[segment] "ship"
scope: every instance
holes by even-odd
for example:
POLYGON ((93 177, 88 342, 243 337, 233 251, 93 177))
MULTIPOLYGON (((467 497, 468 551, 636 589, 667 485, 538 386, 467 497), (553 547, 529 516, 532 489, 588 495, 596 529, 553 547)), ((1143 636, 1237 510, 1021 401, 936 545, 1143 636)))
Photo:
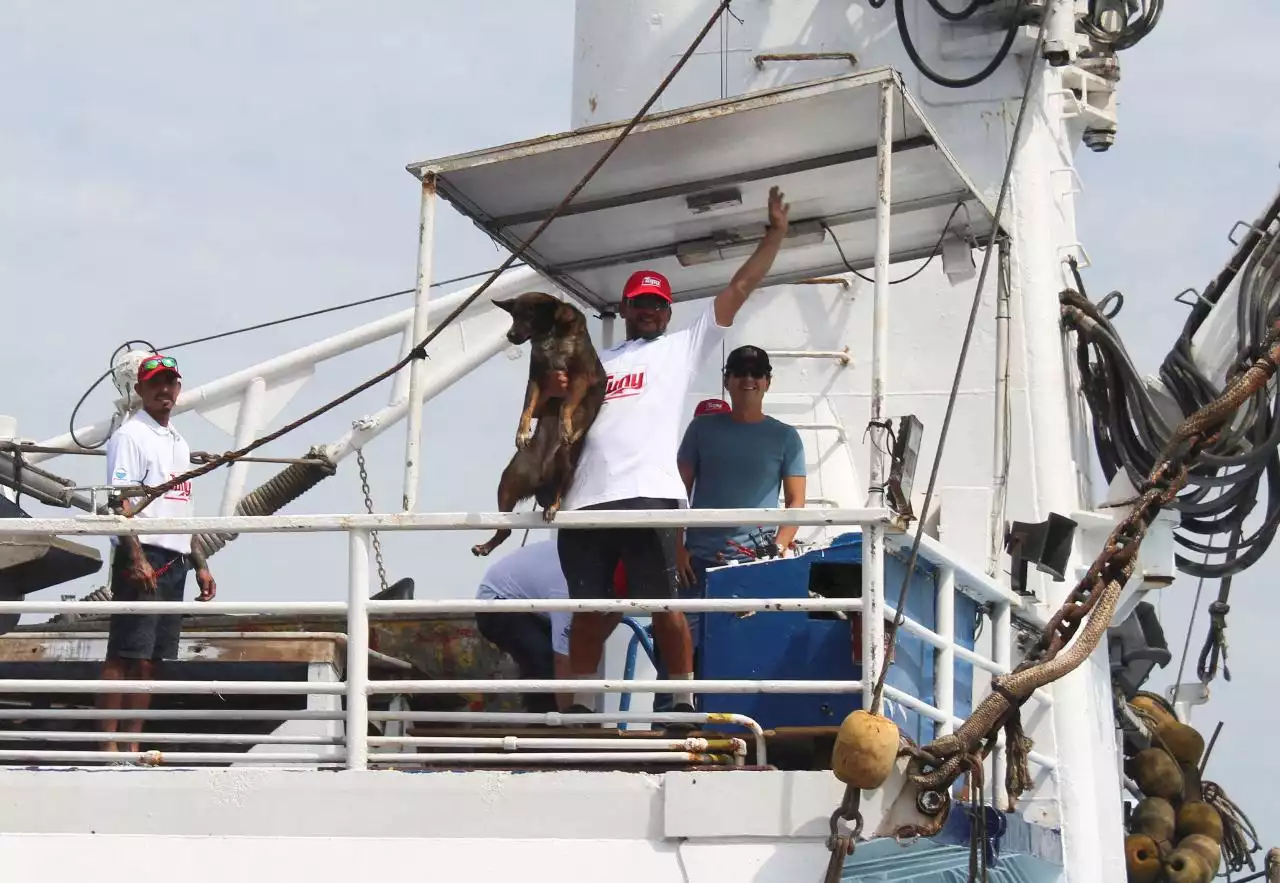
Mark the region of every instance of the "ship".
MULTIPOLYGON (((112 356, 115 409, 54 438, 23 438, 19 419, 0 421, 0 787, 0 856, 17 879, 336 881, 407 872, 441 880, 521 878, 596 881, 1205 881, 1217 873, 1280 877, 1226 783, 1201 776, 1213 742, 1189 723, 1205 692, 1153 693, 1147 681, 1173 657, 1151 593, 1186 588, 1179 575, 1225 581, 1263 556, 1276 524, 1243 539, 1240 526, 1276 467, 1274 266, 1280 198, 1260 207, 1207 287, 1190 293, 1188 325, 1157 380, 1138 377, 1111 322, 1120 301, 1085 291, 1088 262, 1075 221, 1075 153, 1108 150, 1120 135, 1120 67, 1132 45, 1158 38, 1162 2, 795 0, 577 0, 571 121, 560 133, 405 162, 421 205, 412 307, 183 390, 174 413, 196 413, 227 434, 229 451, 200 455, 188 479, 226 474, 217 514, 145 522, 113 514, 111 488, 66 479, 59 464, 95 452, 137 402, 129 390, 145 348, 124 344, 112 356), (768 277, 734 323, 724 346, 761 345, 776 364, 765 408, 801 433, 809 478, 804 508, 614 512, 435 512, 422 485, 433 398, 456 386, 479 398, 476 370, 501 357, 523 364, 497 300, 537 288, 584 310, 599 349, 618 342, 618 291, 636 269, 656 269, 673 281, 675 328, 722 288, 762 236, 769 187, 788 194, 791 228, 768 277), (765 543, 708 574, 705 599, 494 602, 420 574, 388 575, 380 540, 393 532, 451 531, 466 556, 470 533, 511 527, 532 540, 583 527, 730 525, 799 525, 799 552, 782 557, 765 543), (178 658, 150 680, 107 686, 98 678, 109 615, 138 609, 101 588, 55 601, 36 593, 107 579, 95 537, 187 532, 207 555, 256 554, 281 534, 320 533, 349 551, 342 600, 253 601, 254 593, 171 607, 186 616, 178 658), (476 612, 557 609, 624 613, 597 680, 528 682, 475 628, 476 612), (363 386, 388 388, 385 408, 360 414, 336 398, 289 422, 281 417, 319 363, 394 338, 401 358, 363 386), (655 713, 651 697, 672 688, 654 669, 650 614, 672 609, 701 613, 696 713, 655 713), (443 211, 463 216, 497 245, 503 264, 466 285, 435 278, 435 226, 443 211), (335 514, 291 514, 296 499, 355 464, 365 496, 335 514), (522 710, 521 694, 568 690, 599 695, 589 728, 522 710), (145 721, 139 752, 103 752, 100 721, 128 715, 145 721), (366 469, 404 473, 401 505, 377 512, 366 469), (111 689, 152 696, 147 710, 102 711, 94 698, 111 689), (311 417, 344 413, 352 429, 328 443, 307 434, 311 417), (403 427, 403 457, 366 462, 365 445, 403 427), (868 779, 869 725, 893 739, 868 779), (282 437, 297 457, 254 454, 282 437), (279 471, 250 489, 250 463, 279 471), (674 738, 663 723, 696 727, 674 738)), ((700 367, 686 406, 723 395, 719 360, 700 367)))

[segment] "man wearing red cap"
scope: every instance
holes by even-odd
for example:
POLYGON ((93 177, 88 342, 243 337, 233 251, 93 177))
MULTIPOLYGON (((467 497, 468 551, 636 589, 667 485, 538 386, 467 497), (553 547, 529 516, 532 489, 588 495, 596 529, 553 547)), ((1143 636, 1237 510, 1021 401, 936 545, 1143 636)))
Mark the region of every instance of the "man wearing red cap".
MULTIPOLYGON (((161 485, 190 468, 190 449, 184 438, 171 424, 170 417, 181 389, 181 377, 174 358, 152 353, 139 364, 135 389, 143 406, 124 421, 107 445, 107 483, 113 486, 161 485)), ((112 537, 111 591, 114 601, 182 601, 188 571, 195 568, 200 601, 212 600, 217 587, 202 555, 192 552, 190 534, 150 534, 141 536, 112 537)), ((110 621, 108 644, 102 674, 103 679, 152 679, 156 662, 177 656, 182 616, 172 615, 112 615, 110 621)), ((191 484, 185 481, 151 503, 135 516, 141 519, 191 516, 191 484)), ((119 710, 123 698, 118 694, 102 694, 99 707, 119 710)), ((149 707, 149 694, 129 694, 128 705, 132 710, 149 707)), ((141 731, 141 719, 125 720, 123 730, 135 734, 141 731)), ((135 503, 125 498, 122 513, 132 516, 135 503)), ((118 721, 103 721, 103 730, 116 732, 118 721)), ((137 742, 125 745, 125 751, 139 751, 137 742)), ((116 751, 116 742, 107 742, 103 750, 116 751)))
MULTIPOLYGON (((698 367, 716 350, 743 304, 768 274, 787 231, 789 209, 776 185, 769 190, 767 234, 724 290, 703 306, 691 326, 666 335, 671 316, 672 290, 665 276, 649 269, 635 272, 625 284, 619 312, 625 323, 626 341, 600 354, 608 379, 605 401, 587 437, 573 484, 564 500, 562 509, 620 510, 687 508, 687 494, 676 463, 685 397, 698 367)), ((590 599, 612 596, 612 576, 620 560, 626 568, 628 595, 633 598, 673 598, 677 592, 676 529, 639 527, 558 531, 558 551, 571 598, 590 599)), ((576 613, 570 635, 570 663, 574 678, 594 678, 612 622, 608 614, 576 613)), ((693 661, 689 627, 682 613, 654 613, 653 630, 672 679, 693 679, 693 661)), ((693 694, 687 691, 674 693, 674 712, 693 711, 693 694)), ((596 698, 593 694, 576 694, 570 711, 588 711, 596 698)))

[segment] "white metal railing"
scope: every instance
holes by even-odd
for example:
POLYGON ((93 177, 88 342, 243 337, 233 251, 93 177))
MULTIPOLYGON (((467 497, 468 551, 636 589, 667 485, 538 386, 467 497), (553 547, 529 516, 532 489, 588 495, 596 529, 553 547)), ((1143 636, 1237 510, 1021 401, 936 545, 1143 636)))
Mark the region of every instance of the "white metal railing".
MULTIPOLYGON (((370 696, 454 693, 634 693, 688 690, 699 693, 869 693, 879 670, 868 640, 882 641, 884 620, 896 614, 884 599, 883 555, 911 542, 885 509, 856 509, 588 511, 563 512, 549 525, 537 513, 447 513, 126 519, 115 516, 0 520, 0 536, 85 536, 190 533, 346 532, 350 540, 347 601, 90 602, 29 600, 0 602, 0 613, 338 614, 347 617, 346 670, 342 681, 278 681, 18 679, 0 680, 0 693, 295 695, 343 696, 343 710, 0 709, 0 720, 302 720, 342 722, 342 736, 161 733, 142 734, 152 744, 288 746, 289 751, 239 753, 230 751, 125 753, 0 748, 0 763, 131 760, 143 763, 273 763, 364 768, 392 763, 501 765, 505 764, 742 762, 747 747, 743 739, 648 739, 641 741, 506 737, 367 736, 370 722, 444 721, 506 723, 682 722, 735 724, 751 732, 759 765, 766 762, 765 736, 756 722, 740 715, 615 713, 574 715, 370 710, 370 696), (641 526, 733 525, 744 524, 853 525, 868 529, 864 544, 880 542, 881 555, 863 557, 863 598, 527 599, 436 599, 388 601, 370 600, 371 530, 484 530, 502 527, 531 529, 641 526), (858 612, 879 611, 863 618, 863 680, 845 680, 393 679, 369 679, 369 621, 394 614, 463 614, 483 612, 608 612, 649 614, 662 611, 713 612, 858 612), (497 750, 473 753, 421 753, 394 749, 451 748, 497 750)), ((958 563, 934 540, 921 544, 921 560, 937 568, 936 630, 906 617, 901 629, 937 650, 933 705, 887 685, 884 698, 937 723, 942 734, 955 726, 955 665, 958 660, 995 675, 1009 671, 1011 611, 1023 601, 986 575, 958 563), (993 659, 956 644, 953 597, 957 591, 993 606, 993 659)), ((32 741, 63 742, 136 739, 132 733, 0 730, 0 744, 32 741)), ((1045 772, 1056 768, 1055 758, 1032 752, 1031 760, 1045 772)), ((1053 703, 1049 693, 1038 690, 1034 698, 1047 707, 1053 703)), ((996 749, 993 773, 1003 764, 1002 749, 996 749)))

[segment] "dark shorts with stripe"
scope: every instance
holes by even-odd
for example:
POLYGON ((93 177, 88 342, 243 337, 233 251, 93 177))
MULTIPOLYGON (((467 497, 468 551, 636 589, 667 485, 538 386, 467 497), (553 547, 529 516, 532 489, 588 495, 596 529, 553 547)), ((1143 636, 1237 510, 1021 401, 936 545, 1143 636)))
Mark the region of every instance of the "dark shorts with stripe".
MULTIPOLYGON (((662 599, 674 597, 677 589, 676 566, 676 528, 607 528, 561 529, 557 538, 559 558, 570 597, 577 599, 614 598, 613 578, 619 560, 623 564, 626 578, 626 596, 631 598, 662 599)), ((581 511, 668 509, 680 508, 677 500, 638 497, 583 507, 581 511)))
MULTIPOLYGON (((182 614, 154 615, 118 614, 111 617, 106 657, 162 661, 176 658, 181 630, 182 614)), ((145 590, 127 574, 132 559, 127 550, 118 545, 113 551, 111 587, 113 600, 125 602, 146 601, 183 601, 189 565, 189 556, 164 548, 143 544, 142 549, 151 567, 157 574, 157 590, 153 593, 145 590)))

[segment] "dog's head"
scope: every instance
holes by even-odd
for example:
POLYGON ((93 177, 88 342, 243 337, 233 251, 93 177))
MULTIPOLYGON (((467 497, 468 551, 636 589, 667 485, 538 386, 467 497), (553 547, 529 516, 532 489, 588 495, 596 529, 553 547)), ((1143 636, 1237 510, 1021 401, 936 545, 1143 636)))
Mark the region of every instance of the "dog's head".
POLYGON ((520 345, 530 340, 541 339, 572 326, 580 314, 576 308, 550 295, 539 292, 528 292, 511 299, 493 301, 494 305, 512 315, 512 326, 506 337, 512 344, 520 345))

